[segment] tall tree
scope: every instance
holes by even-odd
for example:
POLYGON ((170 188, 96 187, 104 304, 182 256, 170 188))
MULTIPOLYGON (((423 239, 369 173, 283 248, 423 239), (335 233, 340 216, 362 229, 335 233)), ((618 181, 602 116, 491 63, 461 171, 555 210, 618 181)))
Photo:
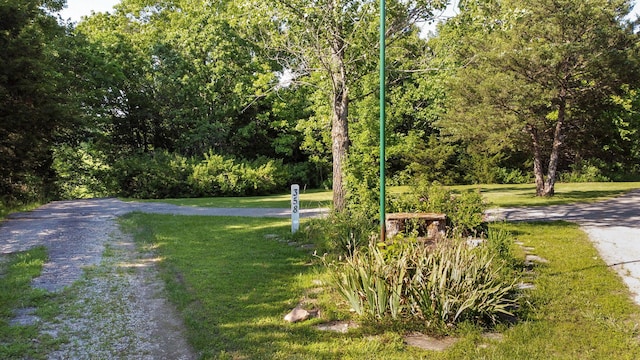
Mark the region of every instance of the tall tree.
POLYGON ((457 65, 461 67, 451 82, 451 93, 456 100, 450 109, 448 120, 442 123, 450 133, 463 137, 481 139, 495 146, 513 146, 514 142, 526 140, 521 136, 526 134, 533 160, 537 196, 553 196, 560 155, 571 129, 594 119, 599 114, 584 108, 584 104, 605 104, 635 72, 628 68, 629 51, 637 40, 632 28, 624 19, 631 9, 630 0, 588 0, 577 2, 570 0, 497 0, 461 2, 461 15, 442 27, 441 37, 453 39, 463 44, 457 51, 457 65), (545 153, 549 159, 544 163, 545 153))
MULTIPOLYGON (((323 93, 328 102, 333 170, 333 202, 335 210, 342 211, 346 206, 345 168, 350 144, 349 126, 351 90, 364 75, 375 72, 377 63, 378 39, 378 9, 375 2, 360 0, 317 0, 313 1, 289 0, 266 1, 256 0, 239 5, 242 13, 251 14, 256 31, 264 46, 272 51, 285 69, 290 71, 297 82, 312 82, 323 93)), ((387 1, 388 16, 387 39, 391 42, 408 34, 416 22, 431 18, 435 9, 443 8, 448 1, 411 0, 407 1, 387 1)))
POLYGON ((117 152, 146 151, 157 149, 164 149, 192 156, 201 156, 211 150, 219 153, 241 157, 275 156, 294 153, 285 145, 295 145, 298 140, 292 129, 298 116, 306 116, 306 111, 293 112, 306 106, 301 99, 291 99, 291 92, 283 90, 276 95, 268 90, 278 87, 277 66, 273 61, 260 56, 260 49, 243 39, 234 21, 235 8, 225 1, 207 2, 183 0, 123 0, 112 14, 97 14, 78 25, 77 31, 86 36, 102 55, 103 68, 109 76, 99 71, 96 78, 104 91, 93 106, 97 118, 110 118, 109 136, 117 152), (279 104, 286 100, 292 108, 285 110, 279 104))
POLYGON ((64 44, 65 30, 50 13, 61 9, 66 1, 60 0, 23 0, 7 1, 0 1, 0 95, 0 192, 0 196, 22 200, 32 200, 46 195, 42 190, 51 185, 54 175, 51 170, 51 151, 58 134, 69 126, 69 119, 73 117, 69 109, 70 99, 66 74, 62 71, 65 59, 61 58, 62 50, 55 47, 64 44))

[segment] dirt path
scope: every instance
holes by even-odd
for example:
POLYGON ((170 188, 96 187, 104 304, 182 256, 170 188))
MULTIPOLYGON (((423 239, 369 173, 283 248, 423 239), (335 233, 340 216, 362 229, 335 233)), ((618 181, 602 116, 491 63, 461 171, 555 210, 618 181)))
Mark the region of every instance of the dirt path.
MULTIPOLYGON (((117 217, 133 211, 169 214, 223 216, 290 217, 288 209, 224 209, 185 207, 166 204, 125 202, 113 198, 54 202, 30 212, 12 214, 0 224, 0 256, 42 246, 47 248, 49 258, 40 277, 33 280, 33 286, 55 293, 64 292, 65 302, 61 314, 53 322, 41 324, 44 331, 55 338, 70 339, 59 350, 49 355, 49 359, 117 359, 124 358, 147 359, 192 359, 196 357, 187 344, 183 325, 173 306, 166 301, 163 284, 154 268, 153 254, 139 254, 132 239, 121 232, 116 222, 117 217)), ((15 319, 19 324, 40 321, 30 309, 19 309, 24 319, 15 319)), ((321 214, 323 210, 302 210, 301 217, 321 214)))
POLYGON ((640 190, 636 190, 620 197, 595 203, 534 207, 499 209, 490 211, 490 217, 496 220, 519 221, 548 221, 561 220, 577 223, 589 236, 605 262, 611 267, 615 269, 633 294, 634 301, 640 305, 640 190))

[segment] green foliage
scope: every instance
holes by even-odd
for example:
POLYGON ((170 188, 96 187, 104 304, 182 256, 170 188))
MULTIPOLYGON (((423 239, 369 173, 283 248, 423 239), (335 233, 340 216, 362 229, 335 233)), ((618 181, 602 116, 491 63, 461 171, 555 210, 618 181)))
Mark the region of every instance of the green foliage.
POLYGON ((77 108, 73 95, 73 76, 63 55, 67 50, 65 40, 67 32, 48 11, 57 11, 64 3, 58 1, 36 0, 0 1, 0 65, 0 139, 0 200, 4 202, 27 202, 44 199, 51 195, 52 183, 55 177, 50 167, 52 149, 59 140, 61 134, 73 127, 77 108))
POLYGON ((304 243, 310 243, 314 244, 319 252, 324 253, 326 252, 336 256, 340 256, 352 253, 359 248, 366 245, 371 237, 375 236, 377 224, 371 217, 362 212, 354 211, 354 209, 342 212, 331 212, 327 218, 319 219, 308 219, 301 228, 293 237, 297 241, 304 243))
MULTIPOLYGON (((552 195, 558 170, 579 160, 584 153, 597 152, 599 157, 607 157, 606 151, 616 150, 618 160, 630 149, 611 145, 625 143, 616 139, 615 129, 619 129, 622 136, 633 133, 633 121, 609 116, 612 96, 621 108, 633 103, 633 94, 628 92, 623 98, 615 97, 624 92, 626 83, 637 83, 639 73, 628 68, 637 60, 637 35, 623 19, 630 9, 628 0, 590 0, 581 2, 541 0, 519 0, 468 4, 460 7, 461 13, 442 26, 439 38, 433 42, 446 63, 453 64, 447 83, 450 100, 446 115, 439 123, 445 134, 466 144, 469 153, 490 160, 505 154, 529 154, 538 185, 537 195, 552 195)), ((473 166, 481 168, 476 180, 485 183, 496 181, 491 171, 496 165, 473 161, 473 166)))
POLYGON ((467 320, 489 324, 496 324, 505 316, 513 316, 512 312, 516 306, 518 297, 515 284, 516 279, 503 279, 501 265, 496 265, 492 254, 484 248, 470 249, 466 243, 461 242, 457 244, 442 243, 425 257, 418 258, 415 263, 416 271, 411 281, 413 296, 422 318, 428 321, 434 316, 446 324, 467 320))
POLYGON ((292 179, 291 172, 300 167, 295 165, 286 165, 280 160, 261 158, 254 160, 241 160, 216 154, 210 151, 201 161, 165 151, 148 152, 124 158, 115 163, 109 171, 109 180, 116 187, 112 190, 122 196, 136 198, 149 198, 154 199, 188 197, 242 196, 271 194, 285 189, 292 179))
POLYGON ((496 173, 496 182, 500 184, 523 184, 532 183, 532 177, 519 169, 510 169, 503 167, 498 167, 494 169, 496 173))
POLYGON ((485 224, 483 218, 484 211, 487 207, 479 191, 466 191, 456 194, 451 190, 436 183, 431 183, 424 181, 418 181, 409 194, 401 194, 390 198, 389 212, 427 212, 444 213, 449 221, 448 229, 451 234, 458 236, 478 235, 486 231, 485 224))
POLYGON ((111 171, 114 181, 121 196, 137 198, 160 198, 183 197, 191 197, 191 190, 188 181, 193 165, 191 160, 176 154, 172 154, 164 151, 149 153, 143 153, 122 159, 114 164, 111 171))
POLYGON ((560 182, 566 182, 578 183, 581 182, 607 182, 611 180, 601 172, 601 168, 604 164, 595 160, 590 161, 582 161, 571 165, 571 171, 560 174, 560 182))
POLYGON ((57 177, 57 185, 58 197, 64 199, 71 199, 101 197, 109 195, 108 189, 112 187, 108 183, 109 166, 104 163, 104 159, 87 147, 79 147, 75 148, 67 145, 61 145, 54 150, 52 168, 56 171, 57 177))
POLYGON ((366 249, 358 249, 342 262, 329 264, 334 285, 357 314, 380 320, 390 317, 395 320, 401 319, 410 323, 421 323, 428 329, 440 329, 468 320, 484 325, 495 325, 505 316, 513 316, 512 312, 517 306, 518 296, 515 286, 515 279, 504 279, 501 264, 496 264, 490 249, 485 247, 470 249, 466 243, 442 242, 434 248, 428 248, 422 242, 408 241, 390 255, 372 242, 366 249))
POLYGON ((249 162, 245 161, 238 161, 232 158, 227 158, 209 152, 203 161, 193 167, 193 173, 189 179, 196 196, 244 195, 268 194, 283 189, 288 183, 288 172, 283 165, 281 160, 272 160, 264 158, 249 162))

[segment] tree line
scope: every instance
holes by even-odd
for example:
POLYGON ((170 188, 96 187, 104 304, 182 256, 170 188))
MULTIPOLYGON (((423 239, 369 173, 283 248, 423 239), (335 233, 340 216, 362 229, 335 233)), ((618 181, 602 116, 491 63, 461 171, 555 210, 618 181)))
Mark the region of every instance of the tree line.
MULTIPOLYGON (((18 0, 0 2, 0 188, 3 202, 53 198, 113 195, 168 197, 232 194, 242 195, 281 190, 292 180, 313 187, 332 187, 337 210, 374 197, 377 184, 378 144, 378 2, 362 0, 244 0, 240 1, 124 0, 110 13, 96 13, 75 24, 67 24, 55 14, 66 4, 64 0, 18 0)), ((458 15, 438 25, 436 33, 422 38, 420 24, 434 20, 448 1, 387 0, 387 147, 389 184, 404 184, 417 177, 446 184, 536 182, 538 196, 551 196, 557 180, 627 180, 638 176, 640 159, 638 78, 640 69, 635 22, 627 19, 632 3, 624 0, 502 0, 459 1, 458 15)))

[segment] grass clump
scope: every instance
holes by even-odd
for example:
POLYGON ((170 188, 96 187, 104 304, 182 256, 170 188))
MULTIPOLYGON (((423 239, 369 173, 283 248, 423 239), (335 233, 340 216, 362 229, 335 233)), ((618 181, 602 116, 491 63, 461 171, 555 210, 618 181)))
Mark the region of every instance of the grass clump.
POLYGON ((7 255, 0 255, 0 359, 44 359, 47 353, 55 344, 55 340, 50 336, 40 334, 40 327, 38 322, 27 325, 23 325, 12 322, 16 315, 16 310, 25 309, 31 309, 35 315, 44 315, 53 304, 48 294, 43 290, 31 288, 31 280, 41 273, 42 267, 47 258, 46 248, 38 247, 28 251, 7 255))

